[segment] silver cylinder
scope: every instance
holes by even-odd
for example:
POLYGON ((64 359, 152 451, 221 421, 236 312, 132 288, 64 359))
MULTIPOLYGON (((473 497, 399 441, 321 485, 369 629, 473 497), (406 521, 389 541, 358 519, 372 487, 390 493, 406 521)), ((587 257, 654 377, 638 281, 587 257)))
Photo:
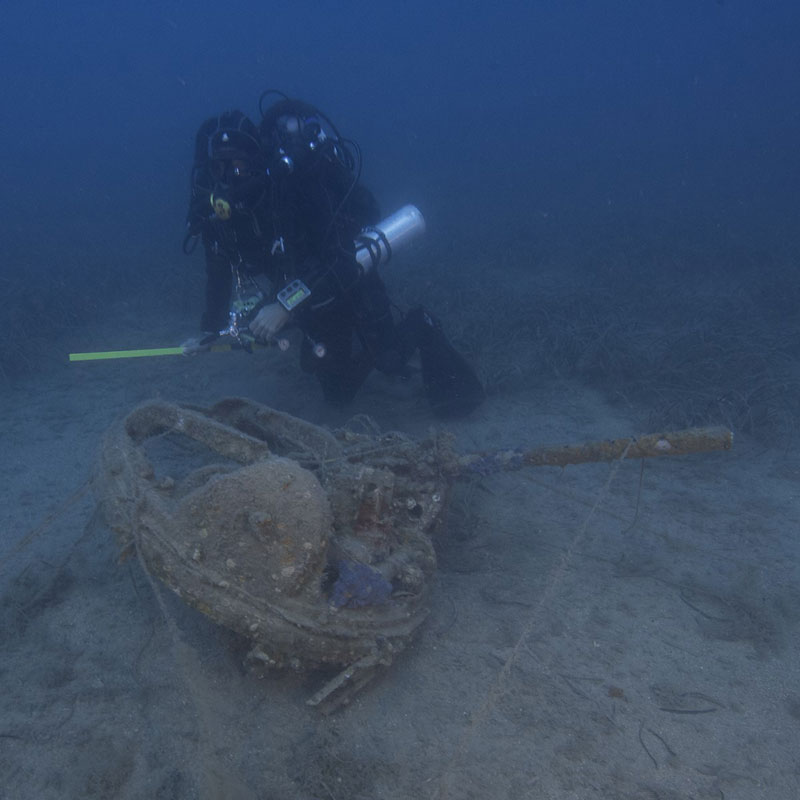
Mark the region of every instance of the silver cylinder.
POLYGON ((425 220, 418 208, 409 203, 374 226, 363 231, 356 240, 356 259, 363 269, 368 272, 375 266, 387 263, 393 252, 403 248, 408 243, 425 232, 425 220))

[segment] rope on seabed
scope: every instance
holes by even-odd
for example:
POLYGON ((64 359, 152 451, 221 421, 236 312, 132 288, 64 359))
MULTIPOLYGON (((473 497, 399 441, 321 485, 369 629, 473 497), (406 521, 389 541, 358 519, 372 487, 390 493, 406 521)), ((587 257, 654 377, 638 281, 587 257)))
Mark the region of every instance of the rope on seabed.
POLYGON ((589 524, 600 505, 607 497, 620 467, 637 441, 631 438, 619 457, 614 461, 607 480, 583 522, 567 548, 563 552, 540 596, 531 611, 530 616, 510 655, 506 660, 480 706, 472 716, 468 726, 459 739, 455 752, 440 776, 438 785, 432 796, 432 800, 446 800, 450 795, 450 782, 476 732, 486 721, 497 703, 503 697, 508 676, 516 663, 520 653, 539 619, 538 612, 545 603, 553 598, 555 592, 565 578, 574 553, 585 536, 589 524))
POLYGON ((72 494, 60 504, 50 511, 38 525, 23 536, 0 560, 0 570, 4 569, 8 562, 31 544, 42 534, 50 528, 52 524, 62 516, 87 493, 90 487, 90 481, 87 480, 72 494))

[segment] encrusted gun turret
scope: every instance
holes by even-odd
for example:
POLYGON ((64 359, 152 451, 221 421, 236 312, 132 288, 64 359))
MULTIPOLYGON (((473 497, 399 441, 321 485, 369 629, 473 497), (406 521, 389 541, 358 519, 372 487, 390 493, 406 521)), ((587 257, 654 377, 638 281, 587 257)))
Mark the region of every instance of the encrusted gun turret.
POLYGON ((94 483, 99 506, 125 553, 136 552, 145 567, 190 605, 252 641, 251 658, 263 665, 306 670, 335 666, 341 670, 308 701, 329 710, 348 700, 405 647, 427 615, 430 583, 437 565, 431 535, 443 515, 451 482, 460 477, 544 464, 549 465, 725 449, 732 445, 729 432, 714 429, 570 446, 456 455, 450 435, 440 434, 418 441, 398 433, 372 435, 345 430, 333 433, 292 416, 243 399, 231 398, 205 408, 156 401, 138 407, 108 431, 94 483))

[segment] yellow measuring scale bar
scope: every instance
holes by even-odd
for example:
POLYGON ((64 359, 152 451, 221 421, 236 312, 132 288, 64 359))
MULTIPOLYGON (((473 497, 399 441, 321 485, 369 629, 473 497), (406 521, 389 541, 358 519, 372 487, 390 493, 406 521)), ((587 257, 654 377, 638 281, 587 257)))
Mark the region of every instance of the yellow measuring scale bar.
MULTIPOLYGON (((70 362, 105 360, 127 358, 162 356, 182 355, 184 351, 181 346, 176 347, 107 351, 76 353, 70 353, 68 357, 70 362)), ((211 352, 220 352, 232 350, 231 344, 222 344, 220 345, 213 345, 209 348, 211 352)))

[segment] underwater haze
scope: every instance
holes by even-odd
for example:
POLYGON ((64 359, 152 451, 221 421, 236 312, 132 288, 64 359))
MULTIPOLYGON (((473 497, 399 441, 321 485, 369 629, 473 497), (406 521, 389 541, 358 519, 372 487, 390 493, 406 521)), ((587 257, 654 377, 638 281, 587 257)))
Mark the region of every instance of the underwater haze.
POLYGON ((154 271, 186 268, 180 250, 194 134, 202 119, 235 106, 256 117, 259 93, 275 87, 319 105, 364 151, 364 176, 387 208, 412 200, 432 217, 432 237, 440 214, 455 238, 503 233, 490 244, 500 261, 509 238, 502 221, 508 219, 528 237, 531 261, 566 237, 673 237, 676 250, 698 242, 712 243, 728 269, 777 240, 796 251, 800 116, 800 12, 794 2, 619 0, 605 3, 554 2, 325 3, 54 3, 34 0, 5 7, 3 31, 5 123, 0 131, 8 190, 2 196, 5 273, 34 262, 41 279, 72 282, 91 275, 114 293, 114 281, 152 280, 154 271))
MULTIPOLYGON (((0 484, 0 800, 127 799, 188 800, 417 800, 615 799, 797 800, 800 711, 800 425, 800 6, 796 0, 407 0, 403 2, 27 0, 4 4, 0 28, 3 180, 0 196, 0 484), (430 526, 425 576, 412 562, 429 617, 382 676, 331 717, 305 706, 324 679, 288 670, 257 674, 243 667, 251 643, 190 608, 151 577, 141 544, 170 514, 148 524, 138 484, 168 503, 232 465, 181 440, 158 427, 146 456, 164 455, 164 470, 148 471, 141 441, 127 496, 110 427, 146 400, 203 409, 226 397, 247 398, 319 425, 350 443, 380 438, 375 471, 358 471, 360 498, 373 498, 377 544, 400 513, 430 526), (484 404, 441 430, 426 401, 416 359, 403 379, 372 373, 346 409, 325 405, 316 380, 297 365, 297 338, 279 349, 72 363, 68 353, 170 347, 199 334, 205 279, 203 254, 183 252, 196 131, 204 120, 235 108, 258 120, 260 95, 271 88, 316 105, 362 150, 363 179, 387 214, 410 202, 425 214, 427 233, 379 269, 399 309, 425 304, 486 387, 484 404), (425 475, 438 526, 411 494, 400 503, 384 448, 418 438, 429 454, 407 471, 425 475), (591 454, 614 453, 615 462, 522 470, 527 447, 592 442, 591 454), (724 452, 679 454, 670 450, 692 426, 717 426, 696 438, 724 452), (96 506, 131 524, 122 554, 96 506), (656 459, 627 459, 634 438, 654 433, 656 459), (449 437, 475 471, 449 469, 449 437), (97 476, 119 491, 110 503, 97 476)), ((338 460, 297 445, 293 434, 275 439, 303 473, 338 460)), ((325 528, 319 543, 320 590, 332 581, 325 528)), ((401 605, 414 593, 382 581, 382 598, 401 605)), ((338 613, 321 607, 322 627, 338 613)))
POLYGON ((795 358, 800 335, 797 186, 800 175, 800 12, 792 2, 630 0, 625 2, 454 3, 298 3, 18 4, 7 7, 2 36, 7 68, 2 90, 7 122, 1 132, 8 188, 2 195, 4 304, 0 319, 6 337, 0 364, 5 375, 40 367, 57 354, 52 344, 65 335, 89 337, 89 325, 117 319, 119 336, 80 342, 88 350, 149 346, 160 336, 132 330, 153 314, 180 327, 169 335, 180 342, 197 332, 203 287, 202 258, 181 253, 195 133, 202 120, 234 107, 258 118, 258 96, 275 88, 320 106, 363 151, 363 180, 376 193, 385 213, 413 201, 429 222, 421 256, 385 270, 391 293, 403 303, 423 302, 464 322, 456 343, 473 360, 491 392, 510 376, 575 376, 611 396, 651 408, 654 422, 721 421, 737 427, 784 426, 796 409, 784 363, 795 358), (750 351, 742 361, 716 362, 703 394, 724 397, 722 402, 666 397, 653 383, 704 381, 710 369, 698 352, 676 354, 673 342, 698 329, 715 340, 706 350, 750 351), (526 324, 524 366, 502 346, 526 324), (768 384, 755 411, 746 382, 766 371, 768 384), (748 330, 723 328, 754 314, 758 343, 748 330), (480 340, 481 313, 494 322, 493 343, 480 340), (616 325, 621 315, 639 327, 635 336, 616 325), (606 330, 604 352, 597 352, 598 327, 606 330), (763 367, 764 352, 780 355, 763 367))

